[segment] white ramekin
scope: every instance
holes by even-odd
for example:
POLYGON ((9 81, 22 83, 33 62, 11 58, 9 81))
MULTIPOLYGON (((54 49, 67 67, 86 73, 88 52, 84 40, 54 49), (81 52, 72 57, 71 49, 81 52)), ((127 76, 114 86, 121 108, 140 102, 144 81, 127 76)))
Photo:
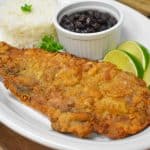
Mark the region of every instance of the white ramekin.
POLYGON ((63 8, 57 13, 55 18, 54 21, 54 25, 55 25, 59 41, 64 47, 66 51, 77 56, 86 58, 94 60, 102 59, 107 50, 112 49, 116 47, 120 40, 121 27, 122 25, 123 19, 123 15, 121 11, 117 8, 109 3, 97 1, 87 1, 83 2, 80 2, 71 4, 63 8), (96 9, 104 12, 108 12, 118 19, 118 21, 116 25, 115 25, 109 29, 100 32, 92 33, 78 33, 72 32, 61 27, 59 23, 62 17, 66 14, 70 14, 74 12, 83 10, 87 10, 88 9, 96 9))

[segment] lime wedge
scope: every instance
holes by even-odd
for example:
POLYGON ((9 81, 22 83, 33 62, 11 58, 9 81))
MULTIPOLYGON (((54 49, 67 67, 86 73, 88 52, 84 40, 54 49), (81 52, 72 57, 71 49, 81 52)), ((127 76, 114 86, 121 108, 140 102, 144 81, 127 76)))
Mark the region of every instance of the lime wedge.
MULTIPOLYGON (((147 69, 144 73, 143 79, 146 83, 149 88, 150 88, 150 60, 147 68, 147 69)), ((150 59, 150 56, 149 57, 150 59)))
POLYGON ((149 53, 147 49, 142 45, 134 41, 129 41, 122 43, 118 48, 118 49, 123 50, 134 56, 135 56, 136 59, 141 63, 144 70, 146 70, 147 66, 148 66, 149 58, 149 53))
POLYGON ((112 63, 116 65, 117 67, 118 65, 118 68, 128 72, 130 72, 141 78, 142 78, 143 74, 143 69, 141 65, 136 59, 136 58, 127 52, 119 50, 113 50, 109 52, 108 52, 104 58, 104 61, 107 61, 112 63))

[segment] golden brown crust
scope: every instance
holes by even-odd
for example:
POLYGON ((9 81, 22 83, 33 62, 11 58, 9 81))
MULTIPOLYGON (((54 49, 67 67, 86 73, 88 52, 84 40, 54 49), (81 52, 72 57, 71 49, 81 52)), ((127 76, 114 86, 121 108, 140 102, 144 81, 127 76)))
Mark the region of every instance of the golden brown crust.
POLYGON ((64 53, 49 53, 39 49, 19 50, 11 47, 4 43, 0 43, 0 75, 4 78, 4 83, 9 90, 24 103, 46 114, 50 118, 53 129, 60 132, 73 134, 80 137, 88 137, 93 132, 105 135, 111 138, 122 138, 136 133, 142 130, 150 124, 150 92, 146 87, 145 83, 131 74, 122 71, 112 64, 105 62, 96 62, 83 59, 64 53))

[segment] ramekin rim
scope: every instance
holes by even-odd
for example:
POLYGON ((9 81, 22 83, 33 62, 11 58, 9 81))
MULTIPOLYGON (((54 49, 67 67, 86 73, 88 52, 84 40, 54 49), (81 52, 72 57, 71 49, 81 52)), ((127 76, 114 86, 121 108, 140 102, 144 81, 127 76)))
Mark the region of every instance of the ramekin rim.
POLYGON ((58 29, 64 33, 70 35, 70 36, 83 37, 89 37, 93 36, 104 35, 109 33, 120 27, 123 22, 124 16, 121 10, 119 9, 115 6, 111 4, 108 4, 107 2, 95 0, 94 1, 88 0, 86 1, 80 1, 73 3, 69 4, 62 8, 58 11, 54 18, 54 24, 56 28, 56 30, 58 29), (88 2, 92 3, 96 2, 106 4, 104 5, 108 5, 112 7, 117 10, 119 15, 119 19, 117 23, 112 27, 103 31, 91 33, 78 33, 70 31, 62 27, 59 23, 57 17, 58 19, 58 16, 60 13, 61 12, 65 9, 71 6, 82 3, 90 3, 88 2))

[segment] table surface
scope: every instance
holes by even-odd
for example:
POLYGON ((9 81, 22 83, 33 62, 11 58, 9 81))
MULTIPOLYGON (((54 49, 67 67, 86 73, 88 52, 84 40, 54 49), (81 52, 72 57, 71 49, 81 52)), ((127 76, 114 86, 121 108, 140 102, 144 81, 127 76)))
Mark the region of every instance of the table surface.
POLYGON ((16 134, 16 133, 5 126, 1 124, 0 125, 0 150, 53 150, 48 148, 47 148, 38 144, 27 139, 23 137, 18 134, 16 134))
MULTIPOLYGON (((0 123, 0 150, 52 150, 52 149, 42 146, 25 138, 11 130, 5 126, 0 123)), ((150 0, 120 0, 121 2, 130 6, 140 11, 144 14, 148 16, 150 16, 150 0)))

